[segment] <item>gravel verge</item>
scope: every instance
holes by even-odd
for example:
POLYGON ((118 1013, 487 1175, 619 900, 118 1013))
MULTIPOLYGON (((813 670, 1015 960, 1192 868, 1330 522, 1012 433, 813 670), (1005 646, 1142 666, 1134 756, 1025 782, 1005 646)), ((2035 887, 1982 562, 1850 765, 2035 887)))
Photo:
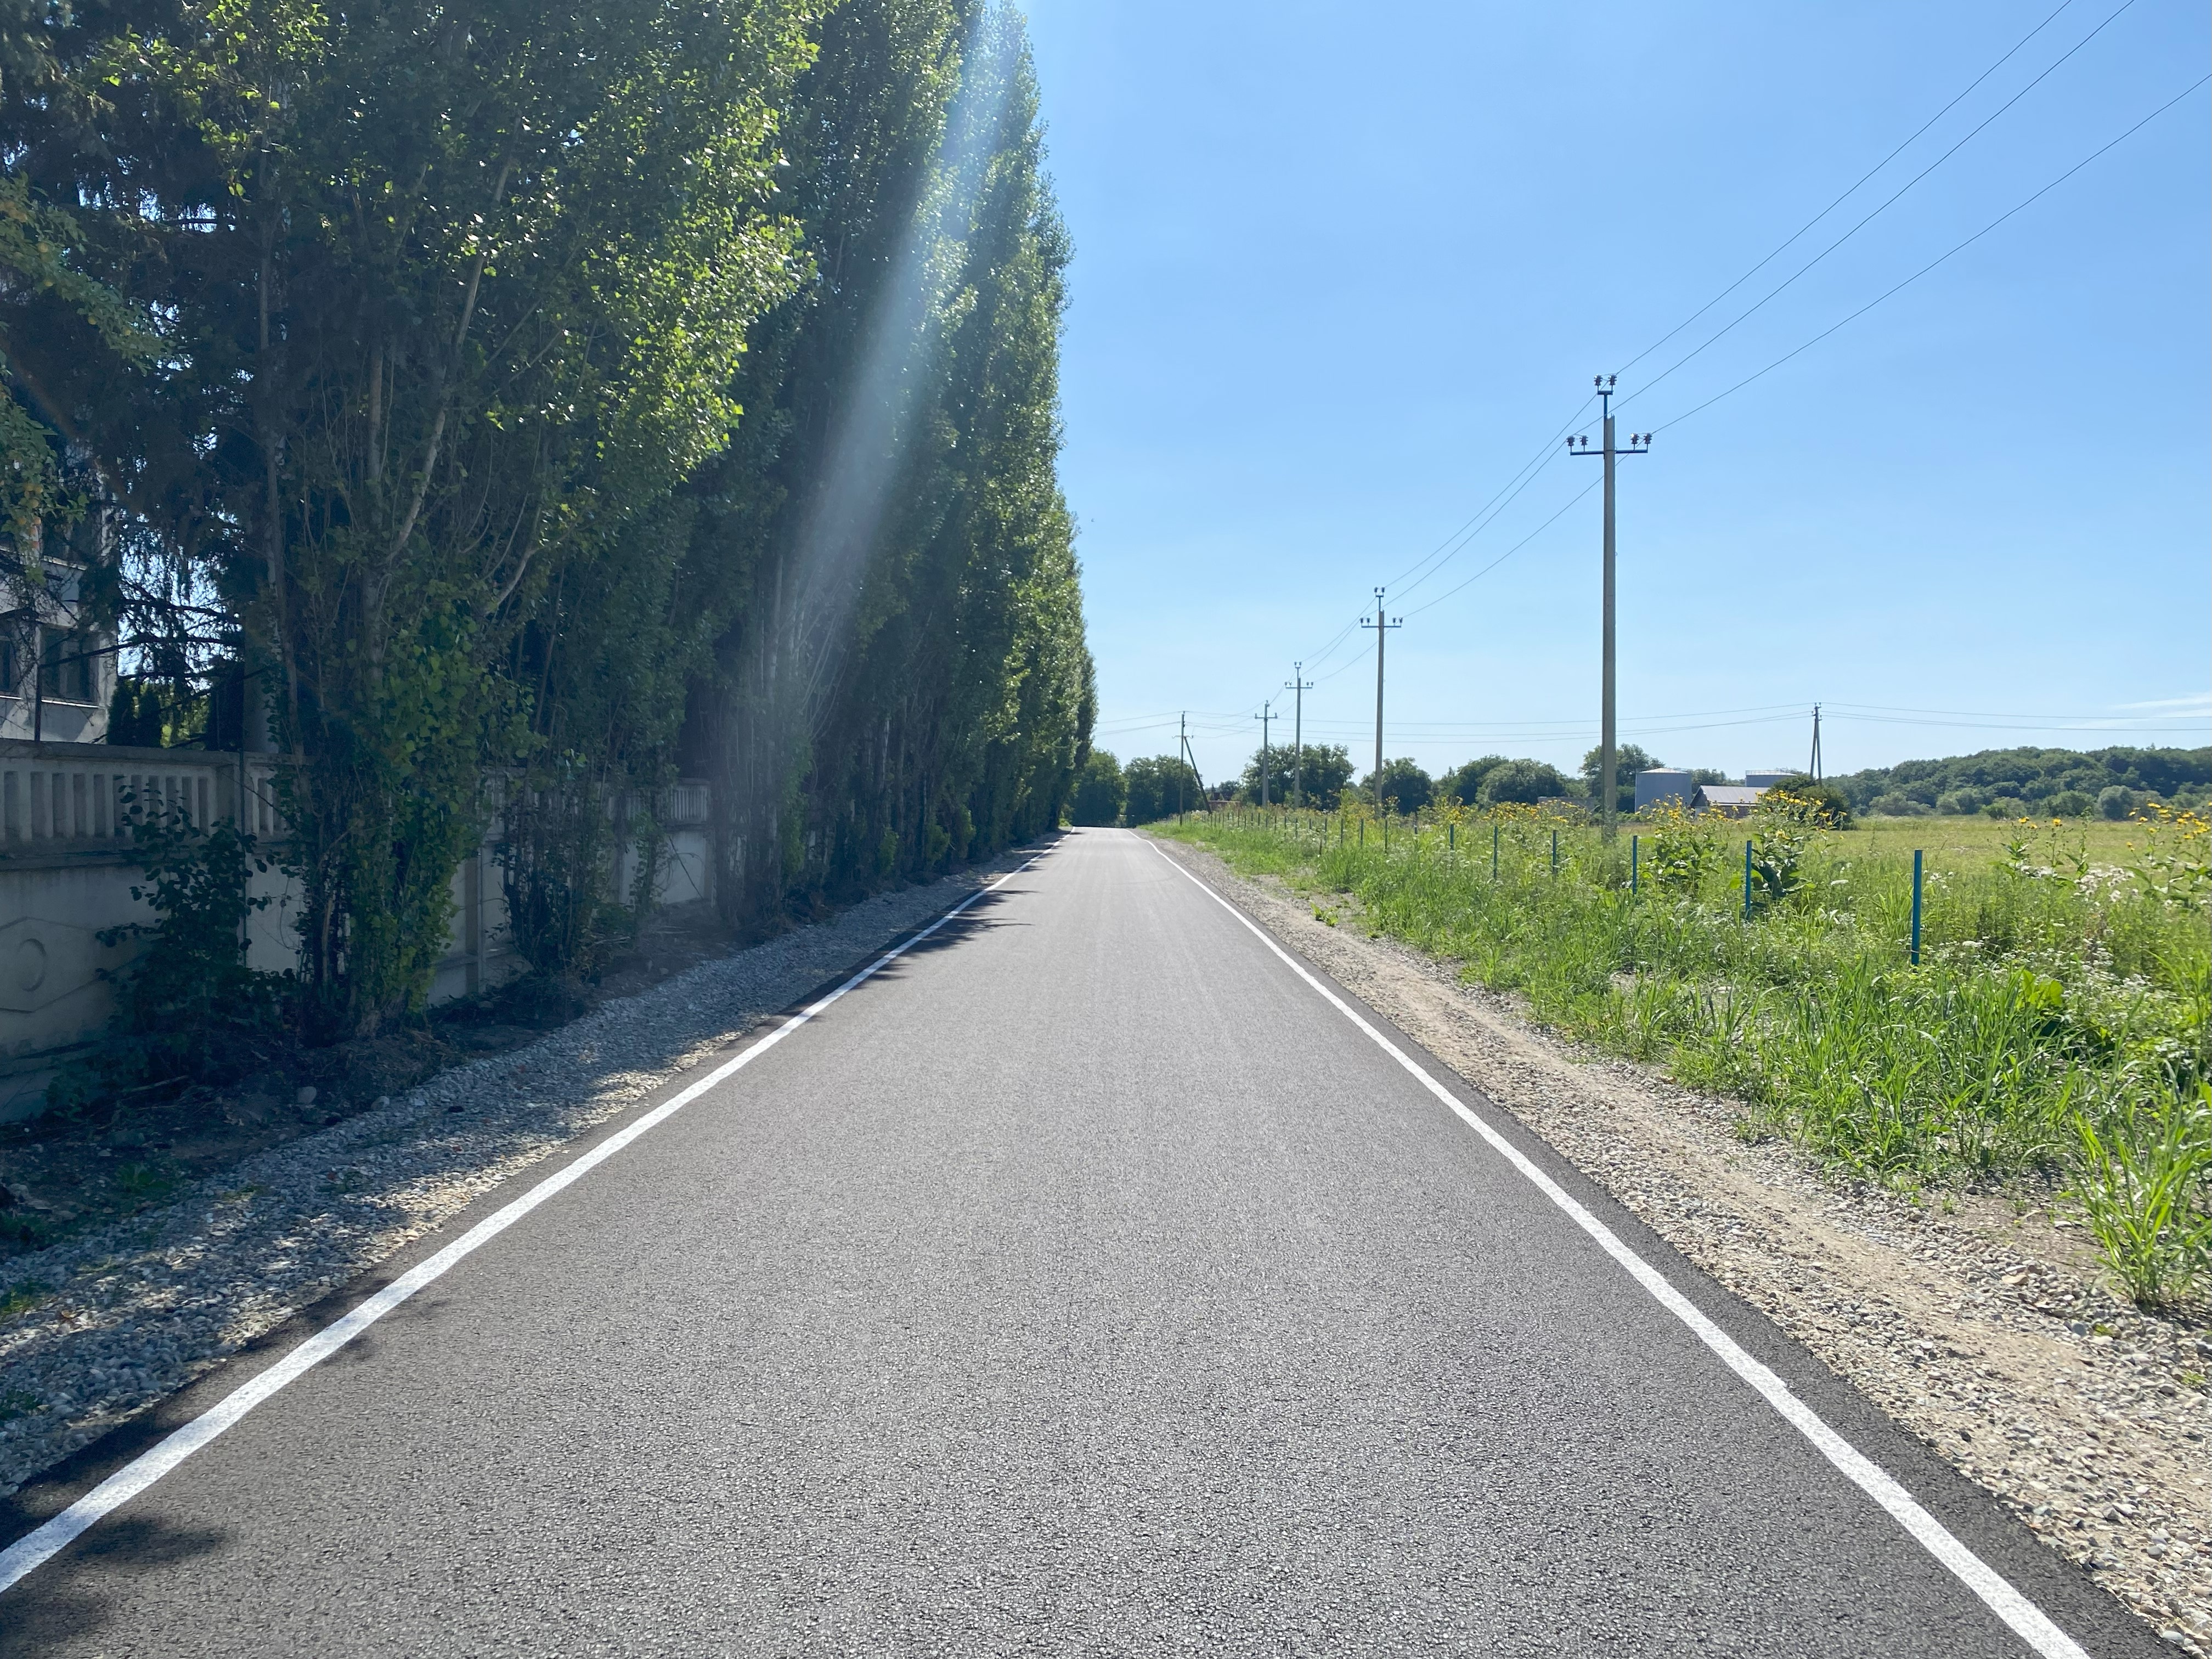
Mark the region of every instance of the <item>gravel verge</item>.
POLYGON ((9 1492, 191 1381, 286 1319, 456 1215, 482 1194, 726 1048, 763 1019, 1023 861, 1025 854, 854 905, 830 921, 695 967, 636 994, 611 1001, 528 1046, 454 1067, 331 1128, 278 1146, 195 1184, 174 1202, 12 1261, 2 1295, 18 1306, 0 1325, 0 1493, 9 1492))
POLYGON ((2045 1542, 2082 1565, 2179 1651, 2212 1656, 2212 1332, 2143 1316, 2106 1288, 2077 1235, 2006 1199, 1956 1194, 1919 1205, 1887 1192, 1840 1188, 1787 1144, 1747 1145, 1735 1133, 1735 1106, 1679 1088, 1650 1069, 1577 1048, 1531 1023, 1513 1000, 1461 981, 1458 967, 1368 933, 1347 896, 1327 896, 1335 927, 1321 921, 1311 901, 1273 878, 1243 879, 1212 854, 1163 839, 1159 843, 1292 949, 1334 976, 1544 1139, 1692 1261, 1769 1317, 1954 1465, 2003 1501, 2045 1542))

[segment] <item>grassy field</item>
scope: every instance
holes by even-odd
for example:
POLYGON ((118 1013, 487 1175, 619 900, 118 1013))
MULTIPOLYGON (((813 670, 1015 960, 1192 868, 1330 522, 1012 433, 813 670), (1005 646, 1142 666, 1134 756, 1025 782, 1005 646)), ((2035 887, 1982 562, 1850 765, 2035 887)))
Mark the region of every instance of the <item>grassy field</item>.
POLYGON ((2212 1280, 2212 1035, 2211 832, 2202 820, 2024 824, 1960 817, 1879 820, 1844 831, 1782 811, 1743 822, 1669 816, 1626 825, 1609 847, 1591 826, 1504 809, 1419 819, 1231 811, 1152 828, 1220 852, 1240 872, 1275 873, 1314 891, 1328 920, 1330 893, 1352 895, 1365 925, 1462 964, 1468 979, 1524 995, 1538 1018, 1579 1039, 1662 1065, 1684 1083, 1738 1100, 1745 1136, 1790 1135, 1840 1170, 1912 1188, 1954 1183, 2063 1188, 2127 1291, 2146 1304, 2184 1303, 2212 1280), (1919 962, 1911 960, 1914 850, 1923 867, 1919 962))

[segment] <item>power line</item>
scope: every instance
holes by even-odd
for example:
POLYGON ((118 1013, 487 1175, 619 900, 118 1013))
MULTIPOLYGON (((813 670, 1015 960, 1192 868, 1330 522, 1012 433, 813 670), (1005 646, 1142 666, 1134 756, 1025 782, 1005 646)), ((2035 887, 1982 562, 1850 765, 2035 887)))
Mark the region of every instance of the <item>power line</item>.
POLYGON ((1876 297, 1810 339, 1705 401, 1652 428, 1656 431, 1680 423, 1766 375, 1873 309, 1975 243, 2204 86, 2212 76, 2207 75, 2011 209, 1876 297))
POLYGON ((1618 372, 1623 374, 1684 331, 1770 264, 1871 179, 2011 58, 2074 3, 2074 0, 2062 0, 2062 3, 1960 93, 1813 217, 1698 310, 1621 366, 1618 372))
POLYGON ((2123 0, 2123 3, 2092 32, 1887 198, 1774 289, 1637 391, 1623 399, 1623 405, 1656 387, 1797 282, 1942 165, 2082 48, 2136 2, 2123 0))
POLYGON ((1470 576, 1408 614, 1416 615, 1452 597, 1501 565, 1600 486, 1602 478, 1593 478, 1591 482, 1521 540, 1470 576))
POLYGON ((1493 521, 1558 456, 1561 440, 1578 424, 1595 397, 1586 397, 1567 420, 1486 504, 1433 550, 1385 586, 1394 588, 1401 583, 1414 588, 1444 565, 1493 521), (1433 559, 1438 562, 1425 571, 1433 559))
MULTIPOLYGON (((1839 196, 1716 296, 1623 366, 1623 372, 1670 341, 1767 265, 1856 192, 2051 25, 2075 0, 2066 0, 1839 196)), ((1445 567, 1494 520, 1558 456, 1559 441, 1580 419, 1591 400, 1586 398, 1558 433, 1464 524, 1430 553, 1385 585, 1405 596, 1445 567)), ((2080 50, 2136 2, 2125 0, 2087 35, 1892 197, 1765 297, 1657 378, 1662 380, 1788 287, 1902 196, 2080 50)), ((1477 574, 1486 574, 1527 542, 1523 541, 1477 574)))

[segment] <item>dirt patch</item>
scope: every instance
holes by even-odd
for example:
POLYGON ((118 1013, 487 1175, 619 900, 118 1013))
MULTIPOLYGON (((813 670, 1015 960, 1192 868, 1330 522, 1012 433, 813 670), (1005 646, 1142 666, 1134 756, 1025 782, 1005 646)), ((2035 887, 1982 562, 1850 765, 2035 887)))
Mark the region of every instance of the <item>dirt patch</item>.
POLYGON ((1540 1135, 1683 1254, 1782 1328, 1969 1477, 2004 1500, 2045 1541, 2081 1565, 2181 1651, 2212 1656, 2212 1330, 2143 1316, 2106 1286, 2080 1237, 2044 1207, 1994 1196, 1936 1196, 1920 1204, 1879 1190, 1839 1188, 1787 1145, 1747 1146, 1735 1132, 1738 1107, 1678 1088, 1652 1070, 1582 1051, 1533 1024, 1514 1001, 1461 981, 1458 968, 1371 933, 1351 896, 1329 893, 1322 907, 1277 880, 1239 878, 1211 853, 1159 843, 1540 1135))

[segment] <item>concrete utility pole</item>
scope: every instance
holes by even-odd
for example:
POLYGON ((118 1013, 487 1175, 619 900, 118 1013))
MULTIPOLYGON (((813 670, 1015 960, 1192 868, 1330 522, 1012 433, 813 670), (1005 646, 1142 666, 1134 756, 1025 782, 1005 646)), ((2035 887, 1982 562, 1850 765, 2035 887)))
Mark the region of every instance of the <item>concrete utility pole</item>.
POLYGON ((1811 752, 1808 775, 1816 781, 1820 779, 1822 761, 1820 742, 1820 705, 1817 702, 1813 706, 1812 717, 1813 720, 1811 752))
MULTIPOLYGON (((1205 790, 1202 777, 1195 765, 1194 753, 1189 744, 1187 732, 1187 713, 1179 716, 1179 757, 1188 769, 1188 778, 1195 782, 1202 796, 1205 790)), ((1179 799, 1182 793, 1183 779, 1178 778, 1179 799)))
POLYGON ((1269 775, 1269 738, 1268 734, 1272 705, 1268 702, 1263 702, 1262 711, 1253 716, 1262 723, 1262 746, 1260 757, 1260 771, 1261 791, 1261 804, 1263 807, 1270 804, 1269 775))
POLYGON ((1302 773, 1302 695, 1304 689, 1314 689, 1314 683, 1304 682, 1302 676, 1303 662, 1294 663, 1294 680, 1285 683, 1285 688, 1294 690, 1294 761, 1292 805, 1298 808, 1303 808, 1302 773))
POLYGON ((1609 409, 1617 376, 1595 376, 1595 387, 1603 404, 1601 448, 1592 450, 1586 434, 1567 440, 1571 453, 1602 456, 1603 527, 1601 718, 1600 781, 1602 834, 1609 841, 1617 834, 1615 623, 1615 472, 1618 456, 1648 453, 1650 434, 1632 434, 1626 448, 1615 447, 1615 418, 1609 409))
POLYGON ((1377 635, 1377 667, 1374 773, 1372 781, 1377 807, 1381 805, 1381 776, 1383 763, 1384 661, 1388 631, 1403 626, 1403 617, 1393 619, 1386 617, 1383 605, 1384 589, 1379 586, 1373 591, 1377 603, 1374 617, 1361 619, 1362 627, 1375 629, 1377 635))
POLYGON ((1181 821, 1186 811, 1186 775, 1183 769, 1188 745, 1187 734, 1187 711, 1179 714, 1178 763, 1178 821, 1181 821))

